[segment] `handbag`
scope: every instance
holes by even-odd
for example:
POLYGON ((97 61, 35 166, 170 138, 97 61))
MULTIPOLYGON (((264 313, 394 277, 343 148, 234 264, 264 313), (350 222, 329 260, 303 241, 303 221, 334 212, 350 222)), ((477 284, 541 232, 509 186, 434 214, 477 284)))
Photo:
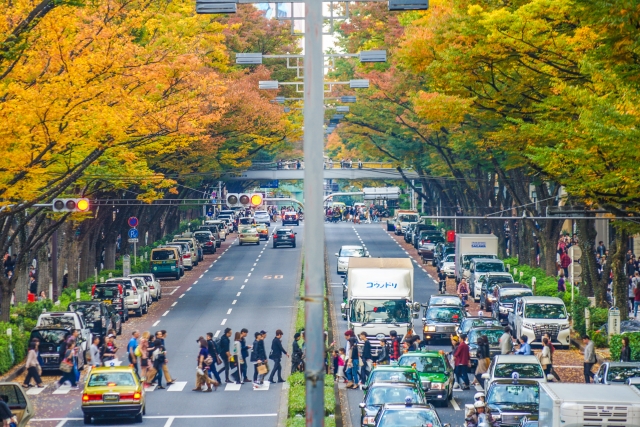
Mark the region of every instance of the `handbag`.
POLYGON ((268 368, 266 364, 262 363, 260 363, 259 365, 258 363, 257 370, 258 374, 262 375, 266 375, 268 372, 268 368))
POLYGON ((209 354, 204 360, 205 365, 209 366, 213 364, 213 359, 209 354))
POLYGON ((74 365, 66 361, 64 361, 60 363, 59 370, 65 373, 69 373, 73 371, 74 365))
POLYGON ((551 360, 550 358, 546 356, 542 356, 540 359, 540 361, 541 365, 546 366, 547 366, 551 364, 551 360))

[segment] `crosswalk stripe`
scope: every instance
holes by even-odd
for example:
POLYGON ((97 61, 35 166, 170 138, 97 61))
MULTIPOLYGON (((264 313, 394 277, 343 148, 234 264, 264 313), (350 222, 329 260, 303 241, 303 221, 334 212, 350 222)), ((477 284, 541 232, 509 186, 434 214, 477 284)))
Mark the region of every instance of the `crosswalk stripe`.
POLYGON ((48 386, 45 386, 41 388, 35 387, 33 387, 27 390, 26 394, 31 395, 37 395, 44 391, 47 387, 48 386))
POLYGON ((68 394, 70 391, 70 387, 68 386, 62 386, 60 387, 52 393, 57 395, 68 394))
POLYGON ((186 381, 176 382, 174 384, 170 385, 167 391, 173 391, 171 392, 181 391, 183 390, 187 383, 186 381))
POLYGON ((241 388, 241 384, 231 383, 227 383, 225 387, 224 391, 239 391, 241 388))

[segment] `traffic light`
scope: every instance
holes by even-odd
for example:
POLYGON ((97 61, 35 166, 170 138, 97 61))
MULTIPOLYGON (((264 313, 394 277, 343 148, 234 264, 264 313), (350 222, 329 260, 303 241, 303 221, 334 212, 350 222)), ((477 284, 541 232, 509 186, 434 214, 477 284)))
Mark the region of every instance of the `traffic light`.
POLYGON ((226 203, 228 206, 229 207, 233 207, 238 206, 239 200, 238 194, 234 193, 228 193, 226 199, 226 203))
POLYGON ((251 199, 250 200, 250 195, 246 194, 241 194, 239 197, 239 201, 242 206, 244 207, 248 207, 250 203, 251 199))
POLYGON ((90 203, 89 199, 85 198, 73 198, 67 199, 57 198, 52 201, 52 208, 54 212, 86 212, 90 210, 90 203))
POLYGON ((251 206, 254 207, 254 208, 259 206, 262 205, 264 196, 260 193, 253 193, 250 198, 251 206))

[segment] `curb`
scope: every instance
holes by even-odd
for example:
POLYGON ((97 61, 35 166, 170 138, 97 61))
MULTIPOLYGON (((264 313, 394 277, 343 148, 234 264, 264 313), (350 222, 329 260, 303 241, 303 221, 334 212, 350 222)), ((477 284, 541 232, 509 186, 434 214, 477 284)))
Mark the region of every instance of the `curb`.
POLYGON ((10 382, 14 380, 19 376, 25 371, 25 364, 23 364, 13 368, 8 374, 2 377, 0 377, 0 381, 5 382, 10 382))

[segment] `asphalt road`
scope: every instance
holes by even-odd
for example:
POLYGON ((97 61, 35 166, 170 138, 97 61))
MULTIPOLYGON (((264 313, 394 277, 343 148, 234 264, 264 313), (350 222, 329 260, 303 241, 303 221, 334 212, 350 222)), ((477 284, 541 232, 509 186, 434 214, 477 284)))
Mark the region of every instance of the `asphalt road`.
MULTIPOLYGON (((398 244, 386 230, 386 222, 374 224, 362 224, 354 225, 350 223, 325 224, 326 243, 329 262, 328 269, 331 275, 329 279, 332 292, 332 300, 338 321, 338 330, 335 337, 340 337, 339 346, 344 348, 346 344, 343 334, 347 327, 347 322, 343 320, 339 311, 342 300, 342 277, 336 273, 337 259, 334 254, 338 252, 342 245, 364 245, 372 257, 399 258, 409 256, 407 252, 398 244)), ((437 413, 443 423, 450 423, 452 427, 464 425, 464 404, 473 402, 473 396, 477 391, 472 387, 470 391, 454 390, 454 402, 446 408, 436 407, 437 413)), ((430 295, 435 294, 437 287, 436 283, 419 264, 414 261, 414 293, 416 301, 426 303, 430 295)), ((363 392, 359 390, 345 390, 348 400, 348 410, 353 427, 360 426, 360 409, 357 405, 363 400, 363 392)), ((450 351, 452 347, 446 342, 439 342, 431 346, 432 349, 450 351)), ((414 331, 421 331, 422 324, 420 319, 414 319, 414 331)))
MULTIPOLYGON (((234 332, 243 328, 249 329, 248 344, 253 343, 253 333, 262 329, 267 331, 266 350, 268 354, 276 328, 284 331, 284 345, 287 350, 291 348, 290 336, 295 304, 295 292, 299 284, 303 227, 296 227, 298 248, 283 247, 273 250, 270 240, 259 245, 238 246, 235 233, 230 236, 216 255, 208 255, 203 263, 179 281, 163 280, 164 298, 141 319, 126 323, 122 337, 118 337, 117 345, 124 349, 133 329, 155 331, 163 329, 168 333, 166 344, 170 372, 177 383, 166 390, 147 391, 147 407, 143 425, 167 427, 218 426, 251 427, 258 425, 268 427, 277 425, 280 411, 285 384, 269 384, 256 391, 249 382, 242 385, 222 384, 214 393, 200 393, 191 391, 195 384, 196 359, 198 352, 197 338, 211 332, 218 336, 229 326, 234 332)), ((39 427, 68 427, 84 425, 80 407, 81 391, 71 391, 66 394, 53 394, 55 389, 50 385, 38 395, 30 396, 37 408, 36 416, 29 425, 39 427)), ((283 372, 285 379, 291 368, 285 358, 283 372)), ((100 424, 128 424, 134 421, 114 421, 100 424)), ((248 375, 252 379, 254 365, 248 365, 248 375)))

